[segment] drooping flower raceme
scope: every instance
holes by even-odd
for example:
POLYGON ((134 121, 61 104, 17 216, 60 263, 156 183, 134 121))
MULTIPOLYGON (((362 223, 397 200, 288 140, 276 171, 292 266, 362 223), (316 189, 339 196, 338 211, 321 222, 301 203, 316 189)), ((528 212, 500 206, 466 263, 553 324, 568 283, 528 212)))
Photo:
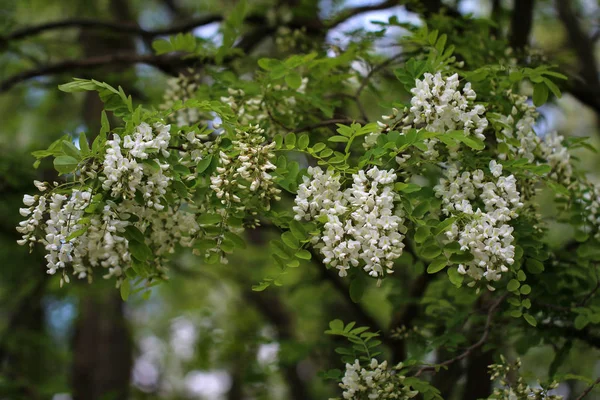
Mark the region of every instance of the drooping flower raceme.
POLYGON ((270 161, 276 156, 273 152, 276 143, 265 143, 264 130, 256 125, 246 130, 237 130, 236 137, 232 142, 237 157, 233 158, 221 151, 219 156, 220 160, 220 165, 211 179, 211 187, 224 205, 232 205, 238 209, 245 209, 251 207, 248 203, 249 193, 255 193, 265 209, 269 209, 271 200, 279 200, 280 189, 275 186, 274 178, 271 173, 277 167, 270 161))
MULTIPOLYGON (((424 74, 423 80, 417 79, 415 88, 411 89, 412 96, 409 107, 407 107, 401 112, 394 108, 392 114, 383 116, 383 121, 377 122, 382 131, 367 136, 364 143, 367 148, 375 144, 377 136, 394 128, 402 133, 412 129, 424 129, 431 132, 442 133, 458 130, 463 131, 466 136, 472 136, 481 140, 485 139, 483 132, 488 127, 488 121, 484 115, 486 111, 483 105, 474 103, 476 95, 469 82, 465 84, 461 92, 459 88, 459 79, 457 74, 445 78, 439 72, 434 75, 429 73, 424 74)), ((433 138, 424 141, 428 149, 423 153, 425 157, 431 159, 438 157, 439 153, 435 147, 440 140, 433 138)))
POLYGON ((402 363, 392 368, 388 368, 387 361, 380 363, 374 357, 366 367, 361 366, 359 360, 355 360, 353 364, 347 363, 344 377, 339 385, 343 390, 342 398, 347 400, 396 399, 401 400, 414 398, 419 392, 412 389, 408 386, 404 384, 405 376, 399 375, 396 371, 402 368, 402 363))
POLYGON ((46 259, 49 274, 62 273, 64 282, 69 282, 69 272, 66 267, 72 267, 73 273, 80 278, 89 277, 93 267, 103 267, 108 271, 105 277, 117 277, 118 285, 126 269, 132 266, 134 256, 153 265, 155 271, 160 272, 164 256, 174 251, 176 245, 191 246, 199 230, 194 214, 184 210, 177 204, 165 205, 163 199, 173 179, 167 175, 170 165, 155 156, 168 157, 169 126, 158 123, 153 128, 145 123, 140 123, 131 135, 124 135, 123 140, 115 134, 107 143, 101 170, 92 174, 101 184, 102 193, 94 193, 90 188, 83 190, 49 190, 49 184, 40 182, 36 185, 42 194, 34 196, 26 195, 21 213, 28 218, 19 225, 18 231, 24 235, 19 244, 43 243, 47 252, 46 259), (137 241, 130 242, 132 232, 136 233, 137 241), (144 254, 145 249, 153 254, 144 254))
POLYGON ((496 140, 502 145, 499 149, 498 158, 504 160, 511 158, 525 158, 530 162, 537 162, 548 163, 552 169, 548 176, 557 182, 568 186, 571 181, 573 170, 571 163, 571 158, 567 148, 563 144, 564 137, 554 132, 547 133, 541 137, 534 131, 535 122, 539 115, 535 106, 527 102, 527 97, 515 94, 508 90, 507 97, 513 105, 509 115, 495 115, 494 120, 499 126, 496 135, 496 140))
POLYGON ((165 194, 171 178, 162 172, 169 168, 169 164, 161 164, 155 160, 144 162, 150 158, 149 152, 160 152, 165 158, 169 154, 167 150, 170 138, 169 125, 156 124, 154 130, 146 123, 141 123, 133 134, 124 136, 122 143, 118 135, 114 135, 113 139, 107 141, 107 149, 103 165, 102 188, 110 191, 113 198, 133 199, 138 191, 142 194, 146 205, 160 210, 164 207, 159 200, 165 194))
MULTIPOLYGON (((259 125, 263 127, 264 123, 270 121, 268 125, 269 129, 266 132, 267 136, 272 137, 282 128, 272 119, 278 120, 281 118, 290 118, 294 116, 294 108, 297 102, 295 95, 284 96, 281 101, 271 104, 267 104, 267 97, 263 94, 248 96, 243 89, 228 88, 228 92, 229 96, 222 96, 221 101, 231 107, 241 125, 259 125)), ((291 91, 286 85, 268 85, 267 89, 272 92, 291 91)), ((304 95, 309 79, 304 77, 295 92, 304 95)))
POLYGON ((303 182, 299 187, 294 209, 297 220, 313 220, 322 223, 320 234, 311 239, 324 257, 324 263, 336 267, 340 276, 346 276, 350 266, 358 267, 362 261, 364 270, 374 277, 379 277, 392 272, 394 260, 401 256, 404 246, 403 240, 406 229, 403 223, 403 218, 395 211, 393 185, 396 179, 395 173, 373 167, 367 171, 362 170, 352 175, 353 185, 342 192, 340 177, 332 172, 310 167, 303 182))
MULTIPOLYGON (((177 101, 185 102, 195 97, 195 93, 199 86, 200 76, 189 68, 186 74, 180 74, 176 77, 172 77, 167 80, 167 87, 164 94, 161 109, 167 110, 172 107, 177 101)), ((176 111, 171 120, 178 126, 189 126, 195 124, 200 121, 200 114, 197 108, 191 107, 185 107, 176 111)))
POLYGON ((460 217, 451 227, 446 233, 448 240, 457 240, 463 251, 468 251, 474 256, 473 260, 459 265, 458 272, 469 276, 474 280, 468 284, 473 285, 484 277, 488 281, 498 281, 502 273, 509 271, 507 266, 514 263, 515 252, 513 228, 509 223, 518 216, 518 212, 523 206, 520 194, 517 189, 515 176, 502 176, 502 165, 493 160, 488 165, 495 180, 491 181, 486 178, 482 170, 468 171, 461 172, 456 164, 450 165, 440 183, 434 188, 436 196, 442 199, 442 211, 445 215, 460 217))

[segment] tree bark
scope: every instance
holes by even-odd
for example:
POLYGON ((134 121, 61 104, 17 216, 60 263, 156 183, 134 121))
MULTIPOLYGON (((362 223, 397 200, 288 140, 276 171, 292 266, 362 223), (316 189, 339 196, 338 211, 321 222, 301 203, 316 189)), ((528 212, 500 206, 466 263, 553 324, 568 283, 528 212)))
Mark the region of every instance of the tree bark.
MULTIPOLYGON (((126 400, 128 396, 133 353, 131 341, 123 310, 124 306, 119 293, 112 285, 104 285, 97 281, 94 288, 88 286, 80 298, 80 309, 73 342, 73 361, 72 380, 74 400, 98 400, 103 399, 126 400)), ((98 32, 83 32, 79 38, 86 56, 100 56, 108 50, 133 51, 134 47, 131 40, 117 39, 98 32)), ((88 91, 85 96, 83 114, 90 133, 98 132, 100 116, 103 106, 97 94, 88 91)), ((118 21, 132 21, 126 0, 111 0, 109 9, 118 21)), ((116 69, 122 71, 122 66, 116 69)))

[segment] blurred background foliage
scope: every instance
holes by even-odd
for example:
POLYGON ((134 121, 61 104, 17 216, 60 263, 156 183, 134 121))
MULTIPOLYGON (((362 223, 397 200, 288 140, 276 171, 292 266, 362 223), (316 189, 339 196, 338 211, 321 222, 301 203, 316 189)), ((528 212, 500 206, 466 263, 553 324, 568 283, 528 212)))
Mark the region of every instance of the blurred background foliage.
MULTIPOLYGON (((98 281, 94 286, 78 281, 59 289, 58 279, 46 276, 43 256, 16 245, 18 210, 24 194, 33 191, 32 179, 55 179, 51 165, 44 163, 34 171, 30 152, 44 147, 63 135, 97 131, 100 104, 95 95, 61 93, 55 87, 75 76, 93 78, 121 86, 138 101, 160 105, 169 69, 132 62, 107 62, 95 68, 64 65, 58 70, 43 69, 66 60, 81 60, 115 54, 150 55, 151 37, 77 27, 51 30, 18 39, 11 35, 21 29, 53 21, 88 19, 117 22, 149 30, 175 26, 196 17, 225 14, 235 6, 235 0, 0 0, 0 258, 0 399, 106 400, 111 399, 323 399, 336 394, 335 384, 320 378, 317 371, 341 367, 333 339, 322 334, 330 320, 339 317, 381 327, 390 326, 395 311, 405 308, 424 266, 405 258, 406 266, 380 288, 370 287, 359 306, 348 299, 346 286, 319 266, 308 263, 286 275, 284 287, 274 287, 259 294, 249 288, 275 267, 264 249, 269 239, 268 231, 252 235, 248 249, 232 258, 228 265, 206 266, 189 253, 177 254, 172 263, 169 282, 154 288, 149 298, 134 296, 124 305, 114 287, 98 281), (31 70, 41 71, 37 76, 8 84, 10 78, 31 70)), ((530 47, 572 78, 562 99, 542 107, 539 131, 557 130, 564 136, 590 136, 593 145, 599 143, 600 90, 597 65, 600 30, 600 7, 595 0, 465 0, 443 1, 291 0, 250 0, 251 14, 295 23, 286 31, 277 31, 282 41, 295 37, 290 53, 315 46, 334 50, 347 45, 351 30, 377 31, 379 27, 369 21, 386 19, 395 14, 401 22, 423 23, 439 10, 452 17, 469 14, 479 18, 492 18, 492 34, 507 38, 515 48, 530 47), (362 7, 365 11, 343 21, 328 32, 318 32, 320 20, 331 20, 362 7)), ((544 341, 520 355, 520 338, 509 331, 495 333, 504 337, 505 354, 523 357, 525 372, 536 378, 545 378, 558 353, 565 359, 560 372, 594 377, 600 375, 600 343, 570 339, 568 348, 544 341)), ((488 360, 474 357, 459 371, 448 371, 435 378, 452 399, 470 399, 490 389, 485 378, 488 360), (468 387, 474 377, 482 378, 481 388, 468 387)), ((381 107, 406 96, 392 73, 379 77, 382 90, 365 90, 363 103, 369 116, 377 117, 381 107)), ((262 26, 249 23, 244 32, 251 38, 252 58, 285 56, 285 48, 268 34, 254 39, 250 35, 262 26)), ((377 40, 375 57, 382 59, 398 53, 397 39, 406 32, 398 28, 377 40)), ((210 42, 219 40, 218 21, 193 30, 194 34, 210 42)), ((593 177, 598 171, 600 157, 588 151, 579 155, 593 177)), ((449 293, 456 301, 471 305, 475 298, 463 289, 461 293, 449 293)), ((420 301, 427 302, 427 293, 452 290, 440 282, 433 282, 420 301)), ((257 63, 246 60, 234 67, 241 74, 253 72, 257 63)), ((555 243, 564 242, 569 234, 559 226, 550 231, 555 243)), ((583 386, 569 381, 558 389, 563 394, 577 393, 583 386)), ((490 38, 472 36, 463 39, 465 47, 485 42, 490 38)), ((419 354, 419 335, 408 341, 408 352, 419 354)), ((417 316, 426 323, 430 315, 417 316)))

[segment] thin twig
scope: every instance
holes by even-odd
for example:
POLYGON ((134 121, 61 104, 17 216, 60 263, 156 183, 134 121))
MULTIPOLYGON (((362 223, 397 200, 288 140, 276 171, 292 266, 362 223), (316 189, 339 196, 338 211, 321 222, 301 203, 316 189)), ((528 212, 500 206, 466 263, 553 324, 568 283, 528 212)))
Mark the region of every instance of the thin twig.
POLYGON ((598 270, 596 266, 595 265, 595 270, 594 268, 596 279, 596 284, 589 294, 585 296, 583 300, 581 301, 580 306, 585 306, 587 303, 595 294, 600 288, 600 280, 598 274, 598 270))
POLYGON ((403 57, 405 54, 401 53, 389 58, 383 62, 372 68, 362 81, 356 92, 355 97, 359 97, 373 75, 379 71, 392 63, 397 60, 403 57))
POLYGON ((330 126, 336 124, 350 124, 355 122, 365 124, 365 121, 358 120, 345 118, 346 119, 332 119, 323 121, 310 125, 303 127, 297 128, 289 132, 294 133, 298 133, 312 130, 323 127, 330 126))
POLYGON ((576 398, 576 400, 581 400, 591 392, 596 385, 600 384, 600 377, 599 377, 587 388, 586 389, 581 395, 576 398))
POLYGON ((482 335, 479 340, 470 346, 462 353, 455 357, 434 366, 425 366, 420 368, 415 375, 416 378, 425 372, 437 371, 441 367, 448 366, 469 356, 472 352, 485 344, 489 336, 494 315, 500 305, 507 297, 509 293, 506 293, 495 301, 489 308, 483 334, 482 335))

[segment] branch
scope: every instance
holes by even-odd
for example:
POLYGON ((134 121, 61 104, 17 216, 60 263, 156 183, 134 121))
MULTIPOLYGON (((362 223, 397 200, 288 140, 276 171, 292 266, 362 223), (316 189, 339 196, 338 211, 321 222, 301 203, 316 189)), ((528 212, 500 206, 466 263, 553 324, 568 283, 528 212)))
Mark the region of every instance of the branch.
POLYGON ((600 377, 599 377, 587 388, 582 393, 581 395, 576 398, 576 400, 581 400, 591 392, 596 385, 600 384, 600 377))
MULTIPOLYGON (((192 19, 166 28, 151 30, 146 30, 133 23, 126 23, 111 21, 104 21, 87 18, 74 18, 50 22, 34 26, 26 27, 16 30, 8 34, 4 37, 0 36, 0 43, 15 40, 20 40, 49 31, 54 30, 70 28, 107 30, 113 33, 132 35, 138 35, 145 38, 151 38, 159 36, 174 34, 182 32, 188 32, 198 27, 223 20, 223 16, 216 14, 211 14, 192 19)), ((253 16, 251 20, 257 20, 253 16)))
MULTIPOLYGON (((419 314, 419 305, 418 301, 411 301, 411 302, 402 313, 397 313, 392 317, 392 321, 390 325, 390 331, 403 326, 410 327, 419 314)), ((412 282, 412 289, 409 295, 411 300, 422 298, 429 284, 433 279, 434 275, 424 273, 412 282)), ((398 341, 393 348, 393 359, 395 363, 402 361, 406 358, 406 339, 398 341)))
POLYGON ((394 7, 400 5, 401 1, 397 0, 388 0, 374 5, 369 5, 356 7, 349 9, 336 18, 331 21, 327 26, 330 30, 357 15, 368 12, 381 10, 394 7))
POLYGON ((498 308, 504 300, 508 297, 508 292, 495 301, 489 308, 483 334, 478 341, 470 346, 462 353, 455 357, 434 366, 425 366, 420 368, 415 375, 416 378, 424 372, 435 372, 441 367, 450 365, 465 358, 475 350, 484 345, 488 338, 491 328, 493 318, 498 308))
POLYGON ((509 43, 512 48, 516 50, 521 50, 528 44, 532 26, 534 5, 535 0, 520 0, 515 2, 514 8, 512 12, 510 30, 511 30, 509 43))
POLYGON ((577 79, 572 85, 570 92, 582 102, 596 110, 600 114, 600 79, 598 76, 598 68, 594 54, 594 44, 592 40, 582 29, 570 5, 570 1, 556 0, 556 8, 560 19, 565 27, 570 43, 578 57, 581 79, 577 79))
POLYGON ((108 55, 75 60, 67 60, 12 75, 0 83, 0 93, 8 90, 20 82, 37 77, 51 75, 55 75, 74 70, 89 69, 110 65, 122 65, 145 64, 153 66, 165 72, 172 73, 176 67, 182 67, 198 60, 183 60, 178 56, 166 56, 144 55, 125 53, 118 53, 108 55))
POLYGON ((332 119, 323 121, 310 125, 303 127, 297 128, 289 132, 292 133, 297 133, 314 130, 318 128, 325 127, 337 124, 350 124, 356 122, 363 124, 367 122, 353 119, 344 118, 346 119, 332 119))
MULTIPOLYGON (((250 290, 243 291, 244 298, 255 305, 259 311, 273 326, 277 333, 278 340, 285 342, 288 341, 298 341, 294 334, 295 329, 291 312, 286 307, 284 303, 272 292, 257 293, 250 290)), ((296 400, 308 400, 312 398, 309 390, 305 382, 298 373, 297 364, 291 364, 287 363, 282 366, 284 376, 289 386, 290 392, 290 398, 296 400)))

